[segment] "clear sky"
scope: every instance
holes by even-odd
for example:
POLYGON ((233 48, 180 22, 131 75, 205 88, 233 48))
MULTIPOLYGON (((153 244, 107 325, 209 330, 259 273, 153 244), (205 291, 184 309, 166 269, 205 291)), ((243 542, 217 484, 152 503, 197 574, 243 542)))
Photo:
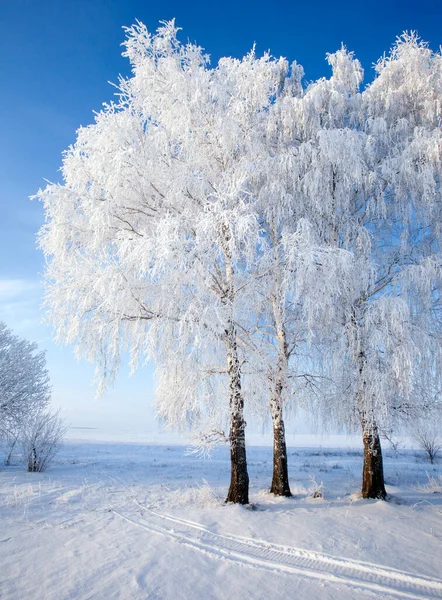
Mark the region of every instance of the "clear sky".
POLYGON ((112 98, 113 88, 107 83, 129 73, 127 60, 122 58, 120 45, 124 38, 123 25, 130 25, 138 18, 151 30, 156 29, 159 21, 174 18, 182 30, 182 37, 203 46, 215 65, 220 56, 243 56, 256 41, 257 54, 270 50, 274 56, 283 55, 304 65, 307 81, 330 75, 324 54, 337 50, 343 42, 361 60, 368 82, 373 76, 372 65, 393 43, 404 30, 416 30, 436 51, 442 43, 442 2, 438 0, 371 1, 339 0, 252 2, 226 0, 222 2, 164 0, 157 2, 146 0, 0 0, 0 103, 0 318, 22 336, 36 341, 48 351, 48 363, 54 388, 53 402, 74 426, 122 427, 138 431, 155 429, 152 406, 152 369, 146 368, 129 380, 124 368, 115 388, 96 404, 93 400, 94 388, 90 384, 94 371, 90 365, 76 363, 71 348, 60 349, 54 346, 50 329, 40 323, 45 313, 41 310, 42 292, 40 281, 45 262, 35 245, 35 234, 44 221, 43 211, 38 202, 30 202, 28 197, 45 185, 44 179, 58 182, 62 151, 75 141, 77 127, 93 122, 93 111, 112 98))

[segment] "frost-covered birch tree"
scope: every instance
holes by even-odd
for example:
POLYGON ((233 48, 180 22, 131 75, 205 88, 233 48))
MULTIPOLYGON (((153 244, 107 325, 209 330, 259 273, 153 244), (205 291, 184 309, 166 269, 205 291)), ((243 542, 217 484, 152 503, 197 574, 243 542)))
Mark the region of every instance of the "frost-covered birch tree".
POLYGON ((32 343, 15 335, 4 323, 0 322, 0 434, 14 436, 17 430, 30 416, 46 408, 50 400, 50 389, 49 376, 46 366, 45 351, 38 351, 36 343, 32 343))
POLYGON ((341 373, 341 402, 325 408, 326 419, 333 413, 342 422, 357 419, 362 427, 364 450, 362 493, 364 497, 385 497, 379 429, 403 410, 420 404, 413 391, 418 368, 428 378, 438 376, 441 367, 433 368, 441 345, 431 334, 429 315, 435 287, 440 279, 441 131, 441 58, 413 35, 404 35, 394 47, 390 55, 377 63, 375 80, 364 90, 360 91, 363 75, 360 63, 344 48, 328 58, 334 72, 332 77, 312 83, 292 106, 287 118, 292 125, 292 134, 298 158, 296 162, 298 196, 313 212, 312 219, 323 242, 353 253, 354 269, 343 285, 343 292, 329 327, 336 332, 336 345, 331 345, 328 362, 335 378, 341 373))
POLYGON ((260 280, 258 290, 261 301, 256 303, 257 321, 255 337, 262 352, 260 369, 268 388, 274 440, 273 473, 270 491, 278 495, 290 495, 283 414, 288 403, 295 405, 302 390, 311 386, 318 374, 308 370, 305 354, 317 338, 320 330, 327 329, 336 303, 342 293, 341 287, 353 266, 353 258, 350 252, 330 245, 317 231, 315 209, 299 192, 298 165, 300 158, 293 134, 292 112, 304 94, 301 84, 303 69, 295 63, 291 67, 270 110, 266 124, 266 142, 268 156, 261 166, 262 185, 259 196, 259 207, 262 239, 258 250, 259 266, 256 277, 260 280))
POLYGON ((129 351, 134 369, 140 360, 156 359, 159 379, 157 402, 159 413, 173 423, 194 418, 211 402, 219 402, 219 382, 226 386, 230 419, 229 436, 232 470, 228 501, 248 503, 248 495, 242 367, 247 346, 246 335, 253 303, 254 270, 252 266, 261 234, 256 206, 260 184, 259 167, 266 152, 262 123, 279 87, 286 63, 268 57, 256 58, 253 51, 241 60, 223 59, 212 69, 200 47, 180 44, 174 22, 165 23, 153 37, 141 23, 128 29, 125 54, 131 61, 133 76, 119 81, 117 101, 104 107, 91 126, 79 129, 76 143, 66 152, 63 162, 63 185, 50 185, 37 195, 44 201, 47 223, 40 233, 40 244, 48 259, 47 280, 48 313, 60 340, 75 344, 78 353, 95 362, 102 382, 113 380, 124 352, 129 351))

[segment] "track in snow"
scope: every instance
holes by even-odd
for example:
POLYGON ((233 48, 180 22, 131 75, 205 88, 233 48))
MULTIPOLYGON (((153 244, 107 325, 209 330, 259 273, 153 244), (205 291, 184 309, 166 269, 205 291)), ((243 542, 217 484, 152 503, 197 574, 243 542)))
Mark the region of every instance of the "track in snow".
POLYGON ((184 544, 200 551, 251 567, 301 575, 305 577, 317 579, 331 583, 339 583, 376 592, 404 598, 442 598, 442 581, 424 577, 366 562, 360 562, 297 548, 282 546, 259 540, 231 535, 218 534, 197 523, 151 510, 134 501, 143 512, 142 517, 133 518, 114 509, 113 513, 135 526, 173 538, 184 544))

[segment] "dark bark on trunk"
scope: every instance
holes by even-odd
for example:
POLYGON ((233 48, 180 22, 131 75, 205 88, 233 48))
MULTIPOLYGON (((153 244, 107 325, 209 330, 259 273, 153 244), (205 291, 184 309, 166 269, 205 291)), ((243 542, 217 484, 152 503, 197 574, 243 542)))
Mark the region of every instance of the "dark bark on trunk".
POLYGON ((230 502, 242 504, 249 504, 249 499, 248 493, 249 491, 249 478, 247 468, 246 450, 244 433, 245 423, 242 413, 238 413, 231 418, 230 439, 231 475, 230 484, 226 500, 226 502, 230 502))
MULTIPOLYGON (((365 372, 366 366, 366 356, 362 336, 357 335, 359 349, 357 358, 359 379, 358 384, 358 395, 357 402, 361 422, 364 451, 364 457, 362 477, 362 488, 361 492, 363 498, 386 499, 386 493, 384 481, 382 452, 379 434, 373 409, 372 399, 368 396, 367 385, 365 372)), ((354 321, 356 325, 356 319, 354 315, 354 321)))
POLYGON ((229 434, 231 466, 231 479, 226 502, 249 504, 249 478, 247 468, 245 438, 244 401, 241 386, 241 368, 238 354, 237 339, 234 317, 234 301, 235 297, 234 274, 231 251, 229 245, 231 235, 228 225, 223 225, 221 231, 222 235, 221 240, 226 263, 225 279, 226 287, 221 301, 228 310, 228 317, 225 340, 227 353, 227 362, 229 381, 230 430, 229 434))
POLYGON ((288 497, 292 495, 289 484, 288 471, 287 455, 283 414, 284 389, 287 375, 289 354, 284 326, 278 302, 273 300, 273 310, 279 350, 275 380, 271 395, 270 407, 273 424, 273 434, 274 438, 273 451, 273 474, 270 492, 276 495, 288 497))
POLYGON ((231 415, 229 439, 230 443, 231 473, 231 480, 226 502, 245 504, 249 504, 249 478, 247 468, 246 450, 245 441, 245 423, 243 411, 244 405, 241 389, 240 369, 235 338, 234 337, 234 329, 232 324, 228 337, 228 369, 230 380, 230 409, 231 415))
POLYGON ((372 426, 368 429, 363 425, 364 463, 363 463, 362 486, 362 498, 386 499, 386 493, 384 481, 382 452, 379 434, 376 426, 372 426))
POLYGON ((37 460, 37 454, 35 446, 32 449, 31 457, 29 462, 28 465, 28 471, 31 472, 37 472, 38 461, 37 460))
POLYGON ((273 433, 274 437, 273 456, 273 477, 270 492, 278 496, 284 496, 288 497, 292 496, 289 484, 287 454, 285 436, 285 429, 283 420, 281 415, 273 417, 273 433))

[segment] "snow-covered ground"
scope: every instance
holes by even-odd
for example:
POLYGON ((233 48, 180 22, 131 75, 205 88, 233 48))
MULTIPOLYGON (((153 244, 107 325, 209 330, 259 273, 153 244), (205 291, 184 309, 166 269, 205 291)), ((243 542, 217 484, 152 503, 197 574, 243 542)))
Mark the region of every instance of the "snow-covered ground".
POLYGON ((219 448, 209 461, 186 455, 183 445, 74 441, 66 443, 53 466, 44 474, 28 474, 14 466, 0 470, 0 596, 2 600, 171 599, 285 598, 310 599, 409 598, 442 598, 442 464, 431 465, 417 450, 385 451, 385 473, 390 502, 360 500, 358 496, 362 455, 360 448, 289 447, 289 462, 293 499, 275 498, 266 491, 271 479, 271 447, 249 446, 248 451, 251 497, 255 509, 223 503, 229 480, 228 449, 219 448), (314 491, 320 491, 323 497, 313 498, 314 491))

